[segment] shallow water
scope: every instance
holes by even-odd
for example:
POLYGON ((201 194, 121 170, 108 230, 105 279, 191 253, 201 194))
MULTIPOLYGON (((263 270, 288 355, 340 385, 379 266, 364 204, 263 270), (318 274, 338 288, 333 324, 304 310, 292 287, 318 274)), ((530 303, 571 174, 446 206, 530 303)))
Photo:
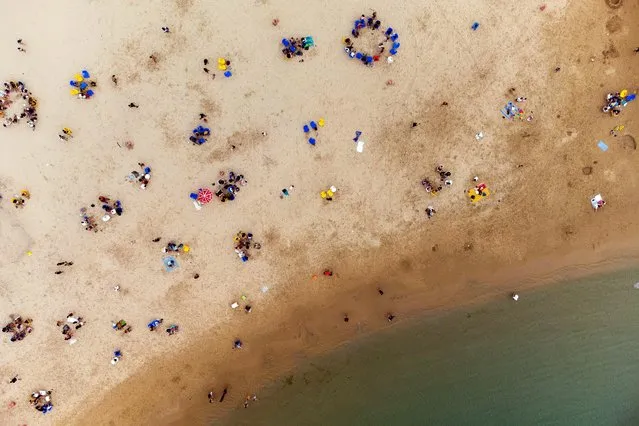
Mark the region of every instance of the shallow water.
POLYGON ((458 311, 397 325, 367 338, 349 344, 330 354, 310 361, 296 372, 271 385, 248 410, 239 409, 224 422, 229 425, 602 425, 638 425, 639 419, 639 290, 632 287, 639 276, 639 270, 627 270, 549 286, 521 295, 520 301, 500 300, 465 311, 458 311))

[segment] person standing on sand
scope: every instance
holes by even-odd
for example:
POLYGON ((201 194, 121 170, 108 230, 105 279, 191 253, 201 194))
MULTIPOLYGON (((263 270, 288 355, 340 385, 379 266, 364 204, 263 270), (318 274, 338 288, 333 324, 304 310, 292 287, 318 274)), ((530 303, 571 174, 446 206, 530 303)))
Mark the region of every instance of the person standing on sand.
POLYGON ((215 399, 215 395, 213 391, 210 391, 208 394, 209 403, 213 403, 215 399))

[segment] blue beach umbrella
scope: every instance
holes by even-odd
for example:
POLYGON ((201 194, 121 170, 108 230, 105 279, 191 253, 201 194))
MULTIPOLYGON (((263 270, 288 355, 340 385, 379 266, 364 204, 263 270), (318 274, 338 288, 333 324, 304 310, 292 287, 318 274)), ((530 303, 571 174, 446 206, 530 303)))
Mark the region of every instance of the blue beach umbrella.
POLYGON ((82 70, 81 73, 82 77, 86 79, 86 78, 90 78, 90 75, 88 71, 86 70, 82 70))
POLYGON ((90 97, 94 95, 94 94, 93 90, 88 90, 86 93, 87 96, 90 97))
POLYGON ((231 71, 226 71, 225 70, 224 75, 226 78, 230 78, 232 75, 231 71))
POLYGON ((79 86, 77 85, 79 84, 75 81, 74 80, 70 80, 69 82, 70 86, 75 87, 79 86))
POLYGON ((316 142, 316 139, 311 137, 310 139, 309 137, 308 143, 314 146, 315 146, 316 142))
POLYGON ((396 49, 392 49, 388 52, 392 55, 394 55, 398 52, 397 51, 396 49))
POLYGON ((310 125, 313 130, 318 130, 318 128, 317 124, 313 121, 312 122, 311 120, 310 125))
POLYGON ((83 90, 87 88, 88 86, 89 85, 85 82, 80 83, 80 86, 79 86, 81 90, 83 90))
POLYGON ((282 38, 282 43, 285 47, 289 47, 290 46, 290 42, 285 37, 283 40, 282 38))
POLYGON ((304 125, 303 128, 304 133, 308 133, 310 130, 308 125, 304 125))

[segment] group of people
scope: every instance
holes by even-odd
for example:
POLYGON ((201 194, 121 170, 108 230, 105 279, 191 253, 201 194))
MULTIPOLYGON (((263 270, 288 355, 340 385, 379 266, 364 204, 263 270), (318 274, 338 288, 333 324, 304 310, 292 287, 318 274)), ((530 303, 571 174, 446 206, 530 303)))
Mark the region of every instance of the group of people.
MULTIPOLYGON (((231 61, 225 58, 220 57, 217 61, 217 66, 218 70, 222 71, 224 76, 228 78, 232 76, 231 61)), ((209 65, 209 59, 205 58, 203 61, 204 66, 203 71, 208 74, 210 71, 208 67, 209 65)), ((211 78, 215 79, 216 75, 217 74, 213 73, 211 78)))
POLYGON ((258 243, 253 242, 253 233, 246 233, 242 231, 239 231, 234 238, 235 245, 234 249, 236 253, 244 263, 249 260, 249 250, 252 248, 259 250, 262 246, 258 243))
POLYGON ((163 253, 174 253, 179 254, 179 252, 185 252, 185 253, 190 251, 190 247, 189 246, 182 243, 177 243, 173 241, 170 241, 162 250, 163 253))
POLYGON ((115 330, 124 332, 123 333, 123 334, 127 334, 132 331, 132 327, 126 323, 128 322, 122 319, 117 322, 112 322, 112 328, 115 330))
POLYGON ((141 172, 133 171, 126 177, 127 181, 132 182, 136 182, 140 184, 140 189, 146 189, 147 186, 151 178, 151 168, 145 165, 145 163, 139 162, 138 165, 140 168, 141 172))
POLYGON ((467 193, 472 203, 474 203, 490 195, 490 191, 485 183, 480 183, 479 178, 476 176, 472 178, 474 183, 475 181, 475 186, 467 191, 467 193))
POLYGON ((66 318, 66 321, 57 321, 55 326, 62 327, 62 333, 65 337, 64 338, 65 341, 72 339, 74 334, 72 327, 76 330, 80 329, 85 323, 84 319, 82 317, 76 316, 72 313, 69 313, 66 318))
POLYGON ((30 199, 30 193, 27 189, 20 191, 22 192, 18 195, 14 195, 12 199, 12 204, 13 204, 15 208, 23 208, 26 202, 26 200, 30 199))
POLYGON ((201 145, 207 142, 210 135, 210 129, 200 125, 192 130, 192 135, 188 139, 195 145, 201 145))
POLYGON ((288 59, 292 58, 296 56, 302 56, 304 51, 308 51, 312 47, 314 46, 314 40, 310 35, 305 37, 297 38, 292 37, 287 39, 285 38, 281 40, 283 47, 282 52, 288 59))
MULTIPOLYGON (((150 331, 155 331, 162 324, 164 320, 161 318, 159 319, 155 319, 150 322, 147 326, 148 327, 150 331)), ((178 332, 179 330, 179 326, 175 324, 173 324, 166 328, 166 331, 168 335, 172 335, 178 332)))
POLYGON ((88 208, 84 207, 80 209, 81 223, 81 225, 85 227, 85 230, 90 231, 97 232, 98 230, 97 223, 94 217, 88 213, 88 208))
MULTIPOLYGON (((355 47, 354 40, 349 37, 344 38, 345 52, 352 58, 360 60, 364 64, 370 66, 379 61, 382 55, 388 47, 388 54, 387 61, 392 63, 392 56, 396 54, 400 46, 398 41, 399 35, 394 32, 393 28, 389 27, 383 32, 383 39, 379 38, 375 53, 363 52, 355 47)), ((377 13, 373 12, 371 16, 367 16, 362 14, 360 18, 354 21, 353 27, 351 31, 351 36, 355 39, 360 38, 362 30, 368 29, 375 32, 381 28, 381 22, 377 17, 377 13)))
POLYGON ((41 412, 45 414, 52 410, 53 407, 51 399, 52 390, 38 390, 40 391, 33 392, 30 396, 30 403, 36 410, 41 412))
POLYGON ((95 81, 89 80, 90 76, 89 72, 86 70, 82 70, 81 73, 75 75, 73 79, 69 83, 72 88, 70 91, 71 95, 76 96, 80 99, 90 99, 94 95, 94 91, 91 89, 96 87, 97 83, 95 81))
POLYGON ((21 316, 15 316, 11 315, 10 317, 11 321, 2 328, 2 332, 11 333, 12 337, 9 339, 13 342, 22 340, 29 334, 33 331, 32 324, 32 319, 28 318, 23 320, 21 316))
POLYGON ((439 175, 439 183, 435 184, 431 182, 431 180, 427 178, 423 179, 421 183, 425 190, 432 195, 436 195, 442 190, 444 185, 448 186, 452 185, 452 179, 450 179, 453 174, 449 171, 444 169, 444 165, 438 165, 435 170, 439 175))
POLYGON ((62 141, 67 141, 70 139, 68 138, 73 138, 72 130, 70 128, 64 127, 62 130, 62 132, 58 134, 59 139, 64 140, 62 141))
POLYGON ((615 116, 619 115, 623 107, 625 107, 627 103, 635 99, 636 94, 628 94, 626 89, 622 92, 608 93, 606 96, 606 105, 601 109, 605 113, 609 113, 615 116))
MULTIPOLYGON (((101 195, 98 198, 99 202, 102 203, 101 208, 106 212, 102 217, 102 221, 105 222, 109 221, 114 215, 121 216, 123 213, 123 209, 121 201, 117 200, 112 201, 109 197, 101 195)), ((93 215, 90 214, 87 207, 80 208, 81 221, 81 225, 85 227, 85 230, 97 232, 98 228, 97 223, 93 215)), ((92 208, 96 207, 96 203, 89 206, 92 208)), ((147 184, 149 180, 145 178, 147 184)))
POLYGON ((227 176, 225 172, 220 172, 220 179, 212 185, 217 187, 215 194, 218 199, 222 202, 233 201, 240 190, 240 186, 244 186, 248 183, 242 174, 237 174, 233 171, 229 171, 227 176))
POLYGON ((15 81, 4 82, 4 90, 0 90, 0 118, 4 118, 3 127, 7 127, 18 122, 23 119, 27 119, 27 123, 34 131, 38 119, 36 110, 37 102, 25 85, 22 81, 15 81), (11 113, 10 109, 13 104, 21 99, 22 103, 22 112, 18 113, 11 113))
MULTIPOLYGON (((532 110, 526 117, 526 113, 522 107, 517 105, 523 103, 527 101, 527 97, 517 97, 514 102, 508 102, 500 111, 502 114, 502 118, 510 120, 517 118, 520 120, 525 120, 529 122, 533 121, 534 118, 532 110)), ((510 89, 510 93, 514 93, 514 88, 510 89)), ((478 138, 479 141, 482 138, 478 138)), ((481 137, 483 138, 483 134, 481 137)))
MULTIPOLYGON (((312 120, 307 124, 304 124, 303 129, 304 134, 307 135, 310 133, 311 129, 315 132, 316 136, 319 129, 319 127, 323 127, 325 124, 325 120, 321 118, 316 122, 312 120)), ((314 146, 315 146, 316 142, 316 138, 315 137, 311 137, 308 139, 308 143, 314 146)))

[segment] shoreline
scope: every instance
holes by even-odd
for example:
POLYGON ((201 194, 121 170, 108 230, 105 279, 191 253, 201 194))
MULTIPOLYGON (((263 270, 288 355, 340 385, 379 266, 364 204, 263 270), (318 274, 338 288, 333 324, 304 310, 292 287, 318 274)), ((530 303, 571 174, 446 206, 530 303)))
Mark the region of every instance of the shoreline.
MULTIPOLYGON (((349 329, 340 321, 339 314, 344 305, 327 307, 328 303, 336 299, 335 295, 329 295, 324 299, 305 306, 310 313, 295 312, 290 316, 295 322, 294 327, 288 318, 278 318, 267 331, 258 327, 246 332, 247 352, 237 353, 223 349, 231 346, 232 331, 227 330, 215 332, 202 343, 195 343, 183 350, 183 354, 168 360, 154 360, 153 366, 138 373, 106 394, 104 400, 73 418, 64 419, 63 423, 80 425, 91 419, 95 423, 96 419, 103 418, 105 424, 115 419, 118 424, 151 424, 159 422, 163 424, 203 424, 207 421, 224 418, 243 403, 245 395, 254 393, 291 371, 310 358, 330 352, 389 327, 381 317, 382 311, 378 309, 379 320, 364 318, 349 329), (216 404, 211 407, 205 399, 209 383, 219 388, 224 384, 230 385, 230 391, 224 405, 216 404), (185 382, 186 389, 175 382, 181 371, 206 371, 203 365, 208 365, 212 377, 191 378, 185 382), (154 398, 154 404, 140 389, 163 389, 166 398, 154 398), (166 402, 171 399, 171 395, 178 395, 179 405, 168 408, 166 402), (109 402, 117 399, 128 401, 124 408, 109 402), (228 344, 214 344, 221 337, 227 338, 228 344), (283 354, 295 354, 289 360, 281 360, 283 354), (332 313, 331 324, 326 324, 326 316, 332 313), (211 412, 210 417, 202 418, 207 411, 211 412)), ((574 250, 559 256, 551 254, 517 265, 497 270, 490 282, 477 280, 479 286, 492 289, 459 303, 459 294, 454 294, 443 303, 424 302, 430 294, 384 294, 401 300, 404 306, 398 316, 397 327, 403 327, 425 316, 438 316, 451 311, 471 309, 514 291, 520 292, 520 303, 526 303, 525 291, 552 285, 559 285, 566 281, 628 268, 639 259, 639 245, 629 240, 622 243, 609 244, 597 250, 574 250), (547 265, 547 269, 540 269, 540 265, 547 265)), ((340 294, 338 298, 344 304, 376 305, 375 287, 369 284, 340 294), (361 291, 363 287, 368 287, 370 295, 362 298, 361 291)), ((237 329, 237 325, 227 324, 224 328, 237 329)), ((465 287, 460 281, 455 287, 465 287)))

